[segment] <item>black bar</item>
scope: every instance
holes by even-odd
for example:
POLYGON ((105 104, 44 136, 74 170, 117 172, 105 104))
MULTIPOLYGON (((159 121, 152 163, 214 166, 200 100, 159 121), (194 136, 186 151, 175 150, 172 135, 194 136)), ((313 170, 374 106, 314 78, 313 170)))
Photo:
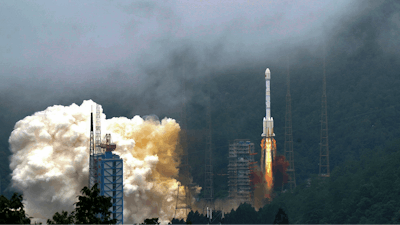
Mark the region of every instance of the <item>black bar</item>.
POLYGON ((91 113, 91 131, 93 131, 93 113, 91 113))

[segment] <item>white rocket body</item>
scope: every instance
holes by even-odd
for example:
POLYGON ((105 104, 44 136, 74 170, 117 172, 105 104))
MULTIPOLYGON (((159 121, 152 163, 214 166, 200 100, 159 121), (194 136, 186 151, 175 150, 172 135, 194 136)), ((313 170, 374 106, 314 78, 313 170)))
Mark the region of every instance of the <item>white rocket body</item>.
POLYGON ((271 116, 270 97, 270 86, 271 74, 269 68, 267 68, 265 72, 266 90, 266 114, 263 120, 263 132, 261 136, 264 137, 271 137, 275 136, 274 132, 273 131, 273 119, 271 116))

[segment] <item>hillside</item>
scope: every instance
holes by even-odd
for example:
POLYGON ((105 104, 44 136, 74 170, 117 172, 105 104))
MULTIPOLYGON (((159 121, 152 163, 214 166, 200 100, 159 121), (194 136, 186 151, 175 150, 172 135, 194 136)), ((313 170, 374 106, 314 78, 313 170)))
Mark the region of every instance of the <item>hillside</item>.
MULTIPOLYGON (((322 82, 322 40, 315 40, 315 45, 296 48, 282 47, 282 54, 275 59, 268 62, 262 59, 249 62, 245 61, 229 68, 216 68, 211 75, 211 82, 188 75, 185 81, 191 94, 188 98, 187 107, 190 163, 192 168, 191 173, 196 183, 203 187, 204 179, 204 135, 206 131, 205 94, 209 85, 211 86, 214 165, 214 174, 226 173, 228 162, 227 158, 229 141, 239 138, 247 138, 255 143, 256 151, 260 152, 262 121, 264 114, 264 69, 270 67, 272 75, 271 100, 278 151, 282 151, 283 145, 287 65, 285 56, 289 55, 290 61, 293 130, 296 172, 298 185, 317 173, 319 158, 319 137, 322 82)), ((388 1, 377 3, 371 0, 367 7, 354 13, 352 17, 346 17, 333 29, 327 32, 326 45, 326 64, 330 157, 331 171, 348 160, 358 161, 365 156, 366 149, 376 149, 386 145, 400 136, 400 119, 398 115, 400 111, 400 57, 397 50, 400 43, 398 39, 399 27, 396 23, 400 4, 396 1, 388 1)), ((108 117, 156 114, 159 118, 170 117, 180 120, 180 107, 175 107, 162 111, 164 105, 158 105, 154 99, 158 96, 149 90, 138 96, 123 89, 111 93, 105 85, 98 87, 101 91, 86 89, 78 92, 70 91, 75 89, 62 90, 66 93, 57 98, 51 98, 52 94, 49 89, 33 86, 23 90, 37 97, 35 101, 26 102, 26 94, 16 91, 23 88, 17 84, 2 91, 0 97, 0 154, 1 184, 4 195, 10 197, 13 190, 4 190, 10 183, 8 138, 16 122, 25 117, 54 104, 70 105, 74 102, 79 104, 85 99, 92 99, 102 105, 108 117)), ((214 192, 217 198, 227 197, 227 176, 214 176, 214 192)), ((189 48, 179 49, 174 54, 180 56, 169 60, 174 67, 175 60, 189 61, 183 56, 196 49, 189 48)), ((121 73, 110 74, 115 83, 122 86, 123 77, 128 75, 121 73)), ((176 93, 177 102, 183 97, 176 93)))
MULTIPOLYGON (((382 44, 382 35, 387 34, 386 28, 394 17, 381 15, 388 13, 393 16, 400 5, 396 1, 387 1, 378 7, 363 11, 346 26, 339 26, 334 34, 327 41, 326 69, 330 157, 331 171, 347 160, 358 160, 365 155, 365 149, 372 149, 382 147, 400 136, 400 119, 398 115, 400 111, 400 56, 395 52, 387 52, 386 46, 382 44)), ((214 173, 226 173, 228 161, 228 142, 238 138, 247 138, 254 142, 258 153, 260 151, 259 144, 261 140, 262 120, 264 113, 264 84, 263 73, 267 65, 271 70, 271 95, 272 115, 274 119, 278 152, 283 153, 287 63, 278 64, 252 65, 235 68, 216 75, 211 82, 213 109, 212 119, 214 152, 214 173)), ((318 173, 322 82, 322 48, 310 49, 305 48, 290 52, 290 64, 293 132, 296 173, 298 184, 318 173)), ((190 143, 195 156, 190 158, 193 169, 192 173, 196 182, 203 184, 203 160, 199 160, 197 155, 203 156, 201 143, 190 143)), ((214 178, 217 196, 227 196, 227 177, 214 178)), ((189 129, 205 129, 198 124, 205 124, 204 116, 189 117, 189 129)), ((196 108, 199 104, 192 101, 190 107, 191 115, 205 115, 204 108, 196 108)), ((345 18, 343 23, 349 22, 345 18)))

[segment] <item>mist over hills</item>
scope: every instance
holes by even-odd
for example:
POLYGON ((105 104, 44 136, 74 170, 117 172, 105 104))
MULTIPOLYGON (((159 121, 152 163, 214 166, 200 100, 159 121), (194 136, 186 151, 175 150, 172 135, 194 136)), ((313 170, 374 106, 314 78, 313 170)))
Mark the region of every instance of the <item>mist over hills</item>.
MULTIPOLYGON (((18 79, 1 88, 0 103, 0 158, 1 180, 3 193, 10 197, 13 189, 4 190, 9 184, 9 158, 8 139, 15 123, 25 117, 54 104, 69 105, 74 102, 79 104, 86 98, 101 103, 108 117, 156 114, 159 118, 170 117, 180 121, 180 109, 183 100, 181 85, 185 81, 189 144, 189 162, 192 166, 191 173, 195 182, 202 186, 204 181, 204 157, 206 124, 205 107, 207 88, 211 87, 214 166, 214 173, 225 173, 227 168, 228 142, 237 138, 247 138, 254 142, 258 153, 264 112, 264 73, 266 66, 271 69, 271 92, 272 115, 275 121, 275 130, 278 152, 283 151, 287 62, 288 57, 291 79, 292 115, 296 176, 299 184, 318 172, 322 83, 323 42, 326 47, 326 66, 330 159, 331 170, 348 160, 358 160, 365 150, 385 145, 400 136, 399 124, 400 101, 400 68, 399 43, 400 25, 398 21, 400 8, 398 1, 361 1, 354 4, 345 15, 325 28, 324 37, 311 35, 299 45, 294 37, 291 44, 271 42, 276 48, 263 47, 264 54, 247 57, 249 53, 234 52, 231 57, 235 59, 228 64, 224 55, 229 47, 222 39, 206 46, 199 55, 197 43, 186 39, 166 52, 164 63, 145 65, 138 69, 148 75, 148 80, 141 80, 125 70, 123 65, 99 71, 97 76, 87 78, 88 85, 79 82, 63 85, 44 78, 24 86, 18 79), (212 82, 206 81, 209 75, 212 82)), ((227 197, 227 177, 214 176, 216 197, 227 197)), ((40 74, 41 68, 32 68, 25 73, 40 74)), ((150 56, 143 56, 142 62, 150 56)), ((31 76, 27 81, 36 80, 31 76)))
MULTIPOLYGON (((400 64, 398 53, 386 51, 389 45, 398 48, 399 41, 395 39, 388 39, 386 33, 400 32, 398 28, 388 28, 397 14, 398 4, 394 2, 387 2, 362 12, 347 24, 341 24, 333 35, 326 43, 327 54, 326 62, 330 158, 331 170, 347 160, 358 159, 363 154, 364 150, 386 145, 388 141, 398 138, 400 134, 398 129, 400 121, 397 116, 400 109, 398 101, 400 77, 398 72, 400 64), (382 38, 389 42, 382 43, 382 38)), ((255 96, 264 96, 262 75, 262 66, 250 65, 216 77, 213 84, 220 84, 215 98, 213 120, 215 146, 224 146, 215 150, 222 156, 215 159, 215 167, 221 170, 227 166, 227 142, 236 138, 249 138, 255 143, 259 153, 260 132, 262 129, 261 116, 264 112, 263 98, 255 96)), ((299 184, 312 174, 318 174, 322 81, 322 46, 294 50, 289 52, 290 62, 293 129, 296 174, 299 184)), ((282 56, 279 64, 270 67, 272 75, 271 93, 272 115, 275 121, 275 129, 278 152, 283 153, 286 84, 286 58, 282 56)), ((228 181, 218 178, 222 187, 228 181)))

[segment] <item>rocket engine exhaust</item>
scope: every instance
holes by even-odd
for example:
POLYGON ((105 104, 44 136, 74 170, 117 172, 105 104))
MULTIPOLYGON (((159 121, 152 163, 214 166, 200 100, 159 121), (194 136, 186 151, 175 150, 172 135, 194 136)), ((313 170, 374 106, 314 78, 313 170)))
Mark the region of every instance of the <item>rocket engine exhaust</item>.
MULTIPOLYGON (((78 201, 77 197, 81 189, 89 183, 89 157, 88 150, 90 137, 93 133, 93 115, 88 115, 94 102, 90 100, 84 102, 79 106, 75 104, 68 106, 57 105, 49 107, 43 111, 37 112, 17 122, 9 139, 11 153, 10 165, 13 186, 23 193, 26 213, 44 223, 46 219, 51 218, 55 212, 72 211, 74 202, 78 201), (89 127, 92 132, 87 132, 89 127)), ((175 211, 176 201, 176 190, 179 185, 178 177, 180 153, 177 149, 180 126, 175 120, 166 117, 160 121, 146 120, 137 115, 132 118, 116 117, 107 119, 105 114, 101 112, 100 116, 104 129, 102 133, 106 130, 112 134, 114 143, 118 145, 114 152, 123 159, 124 201, 124 223, 140 223, 146 218, 159 217, 161 222, 167 223, 175 211)), ((182 218, 186 216, 182 213, 175 218, 182 218)), ((200 193, 200 188, 196 186, 196 193, 200 193)), ((195 202, 194 196, 190 201, 195 202)))

